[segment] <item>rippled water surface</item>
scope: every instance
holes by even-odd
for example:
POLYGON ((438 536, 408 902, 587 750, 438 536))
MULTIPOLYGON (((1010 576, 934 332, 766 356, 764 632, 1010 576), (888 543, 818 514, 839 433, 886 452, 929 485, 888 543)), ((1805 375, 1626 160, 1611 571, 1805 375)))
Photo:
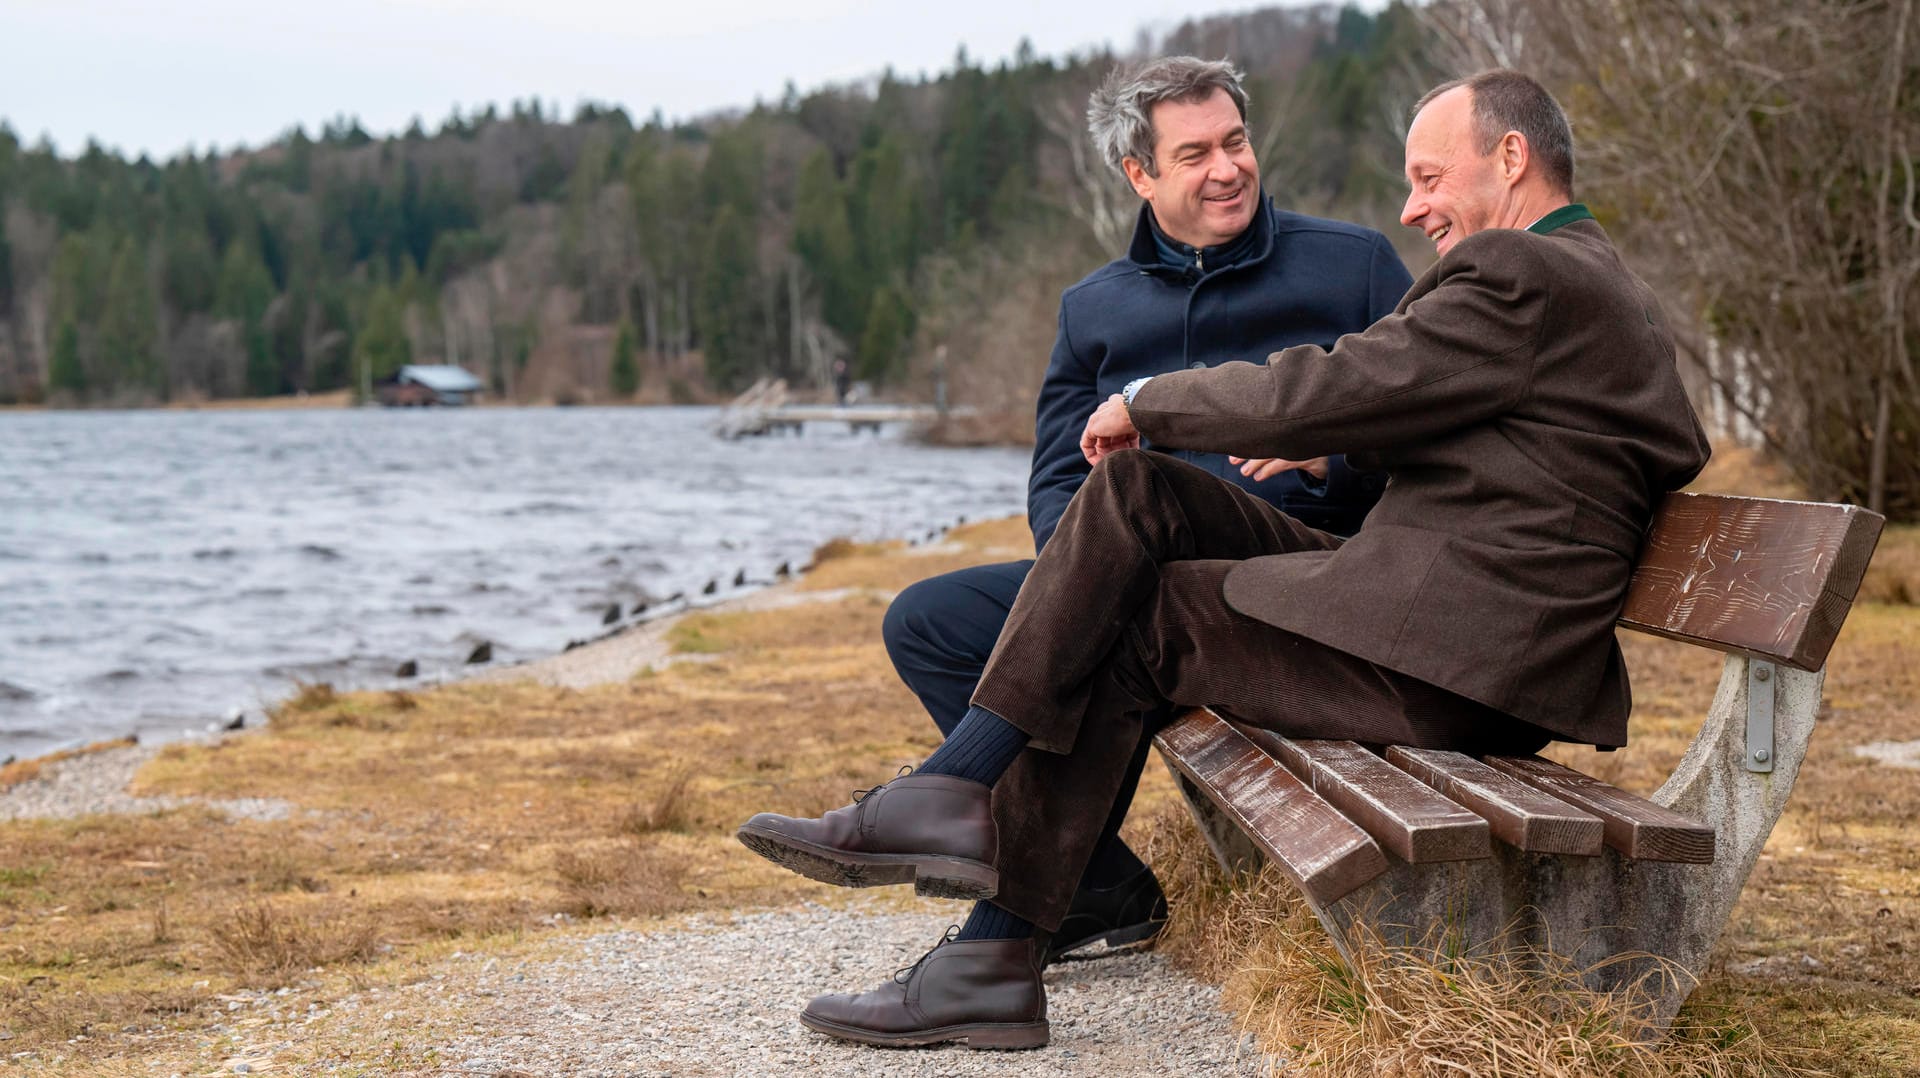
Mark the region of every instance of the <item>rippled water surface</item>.
POLYGON ((1027 463, 1024 451, 937 449, 814 423, 804 436, 722 442, 707 432, 712 409, 708 408, 52 413, 0 415, 0 759, 122 733, 168 736, 277 699, 302 680, 354 686, 389 685, 399 664, 412 659, 427 679, 457 672, 478 642, 491 642, 496 663, 539 657, 601 632, 607 608, 700 593, 713 580, 724 597, 739 574, 763 582, 785 561, 797 566, 827 537, 918 537, 954 522, 1022 511, 1027 463))

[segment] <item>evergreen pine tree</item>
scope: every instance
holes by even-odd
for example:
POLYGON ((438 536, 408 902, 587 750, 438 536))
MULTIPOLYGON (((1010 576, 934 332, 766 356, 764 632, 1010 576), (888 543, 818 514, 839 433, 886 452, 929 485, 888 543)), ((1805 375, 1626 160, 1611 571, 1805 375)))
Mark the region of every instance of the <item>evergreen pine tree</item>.
POLYGON ((228 246, 215 291, 215 312, 239 323, 247 352, 246 375, 248 393, 255 396, 273 395, 283 390, 279 365, 272 357, 269 336, 264 325, 264 317, 274 297, 272 278, 265 265, 247 243, 236 241, 228 246))
POLYGON ((834 174, 830 154, 822 149, 805 163, 798 179, 795 197, 794 248, 819 288, 822 319, 846 341, 858 341, 868 305, 846 203, 834 174))
POLYGON ((51 359, 48 380, 50 388, 57 392, 69 393, 78 398, 84 398, 89 387, 80 353, 78 329, 70 319, 61 322, 55 336, 55 343, 51 359))
POLYGON ((639 374, 636 359, 637 346, 636 331, 631 321, 623 316, 618 325, 614 342, 610 377, 612 392, 623 399, 632 397, 638 388, 639 374))
POLYGON ((767 358, 761 352, 756 238, 750 226, 731 205, 723 205, 711 228, 707 256, 704 262, 698 302, 700 331, 708 378, 717 387, 732 389, 742 386, 767 358))
POLYGON ((0 191, 0 323, 10 319, 14 298, 14 280, 12 266, 12 253, 6 229, 6 201, 3 191, 0 191))
POLYGON ((863 335, 860 340, 855 369, 861 378, 884 383, 894 372, 894 368, 901 358, 910 332, 909 313, 897 293, 890 287, 882 287, 875 292, 863 335))
POLYGON ((114 253, 107 280, 104 310, 101 318, 100 355, 107 369, 115 373, 114 388, 165 396, 165 382, 157 347, 157 302, 147 273, 145 253, 130 236, 121 240, 114 253))
POLYGON ((404 328, 404 305, 396 291, 388 286, 379 286, 375 291, 368 305, 364 320, 355 338, 354 353, 354 370, 361 376, 361 386, 389 377, 402 366, 411 362, 411 345, 404 328))

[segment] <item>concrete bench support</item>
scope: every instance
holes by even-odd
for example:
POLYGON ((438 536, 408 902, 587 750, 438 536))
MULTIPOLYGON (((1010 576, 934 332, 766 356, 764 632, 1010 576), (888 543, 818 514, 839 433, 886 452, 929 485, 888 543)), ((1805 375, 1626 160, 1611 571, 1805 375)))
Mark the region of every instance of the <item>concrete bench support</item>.
POLYGON ((1518 945, 1568 956, 1588 970, 1587 983, 1595 989, 1613 989, 1646 976, 1658 1023, 1669 1022, 1705 969, 1716 941, 1791 793, 1818 710, 1823 673, 1781 668, 1777 673, 1775 709, 1779 763, 1773 772, 1752 772, 1746 768, 1747 658, 1729 655, 1705 725, 1672 775, 1650 799, 1691 819, 1716 821, 1716 858, 1706 865, 1628 859, 1610 846, 1591 858, 1533 854, 1499 842, 1489 859, 1416 865, 1397 861, 1382 875, 1334 903, 1310 903, 1348 958, 1356 930, 1373 932, 1391 945, 1417 944, 1439 927, 1468 951, 1518 945), (1665 960, 1624 958, 1637 953, 1665 960))

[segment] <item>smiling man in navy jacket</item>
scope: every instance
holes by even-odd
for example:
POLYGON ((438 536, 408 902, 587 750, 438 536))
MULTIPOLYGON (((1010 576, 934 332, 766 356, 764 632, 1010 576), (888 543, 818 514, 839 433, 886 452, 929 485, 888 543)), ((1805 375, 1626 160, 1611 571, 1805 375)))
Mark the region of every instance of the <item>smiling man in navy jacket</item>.
MULTIPOLYGON (((1237 71, 1227 62, 1175 56, 1114 73, 1090 100, 1089 129, 1098 150, 1144 200, 1127 255, 1094 272, 1062 294, 1058 333, 1038 403, 1028 513, 1037 551, 1045 546, 1067 505, 1091 470, 1078 441, 1090 415, 1110 395, 1146 376, 1261 357, 1297 344, 1331 345, 1393 311, 1412 280, 1386 238, 1371 229, 1277 210, 1264 196, 1246 122, 1246 96, 1237 71)), ((946 734, 962 719, 1032 560, 970 568, 923 581, 902 592, 886 614, 883 637, 897 670, 946 734)), ((1102 941, 1115 946, 1151 937, 1165 918, 1164 898, 1152 873, 1117 837, 1146 754, 1144 741, 1065 920, 1053 937, 1045 959, 1102 941)), ((1356 473, 1339 457, 1307 462, 1244 462, 1218 454, 1171 450, 1173 455, 1235 482, 1309 526, 1351 535, 1380 495, 1379 476, 1356 473)), ((960 937, 1007 935, 999 908, 982 901, 960 937)))

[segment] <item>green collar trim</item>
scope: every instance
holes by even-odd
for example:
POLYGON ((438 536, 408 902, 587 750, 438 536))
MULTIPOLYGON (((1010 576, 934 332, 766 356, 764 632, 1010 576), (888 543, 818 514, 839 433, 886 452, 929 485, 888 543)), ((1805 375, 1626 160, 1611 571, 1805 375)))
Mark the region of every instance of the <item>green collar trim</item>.
POLYGON ((1575 221, 1596 219, 1590 210, 1583 204, 1574 203, 1562 207, 1546 215, 1527 228, 1529 232, 1545 235, 1575 221))

